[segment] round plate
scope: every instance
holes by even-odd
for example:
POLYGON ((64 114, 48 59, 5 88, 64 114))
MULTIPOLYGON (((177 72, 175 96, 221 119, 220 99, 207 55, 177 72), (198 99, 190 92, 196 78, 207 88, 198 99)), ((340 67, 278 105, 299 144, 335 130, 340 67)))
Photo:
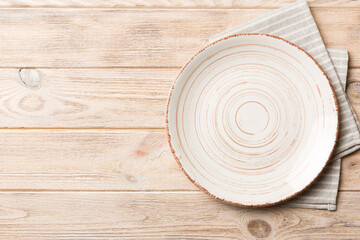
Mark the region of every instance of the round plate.
POLYGON ((175 158, 184 172, 193 183, 211 196, 229 203, 244 206, 266 206, 284 201, 302 191, 312 183, 324 168, 333 151, 337 136, 338 126, 338 112, 336 98, 328 78, 317 62, 307 53, 299 47, 283 39, 274 36, 262 34, 241 34, 228 37, 211 44, 194 56, 182 69, 172 88, 168 102, 166 120, 166 127, 170 146, 175 158))

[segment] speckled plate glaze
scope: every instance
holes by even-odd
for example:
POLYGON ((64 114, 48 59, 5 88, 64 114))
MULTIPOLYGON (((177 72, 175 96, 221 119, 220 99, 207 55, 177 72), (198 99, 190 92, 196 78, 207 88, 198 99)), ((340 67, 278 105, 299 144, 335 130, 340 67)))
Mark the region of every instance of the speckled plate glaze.
POLYGON ((184 66, 174 84, 168 100, 166 119, 166 127, 170 146, 175 158, 186 175, 195 185, 212 196, 228 203, 244 206, 265 206, 275 204, 289 199, 308 187, 320 174, 332 154, 336 141, 338 129, 338 110, 335 95, 326 74, 312 57, 298 46, 278 37, 262 34, 241 34, 228 37, 211 44, 199 52, 184 66))

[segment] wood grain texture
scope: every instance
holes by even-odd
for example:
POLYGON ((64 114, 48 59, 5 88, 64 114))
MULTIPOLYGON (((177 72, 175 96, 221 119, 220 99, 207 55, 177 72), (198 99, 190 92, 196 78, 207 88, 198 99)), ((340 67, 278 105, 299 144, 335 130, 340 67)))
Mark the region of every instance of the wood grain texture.
POLYGON ((5 239, 148 239, 258 239, 264 238, 281 240, 288 239, 357 239, 360 234, 360 208, 358 203, 360 199, 360 193, 341 193, 339 199, 339 206, 336 212, 302 209, 295 209, 275 207, 258 209, 247 209, 224 204, 200 192, 168 193, 20 193, 0 193, 0 238, 5 239))
MULTIPOLYGON (((0 58, 0 67, 54 67, 58 68, 93 67, 180 67, 195 53, 207 44, 208 37, 231 27, 247 21, 270 11, 269 9, 190 10, 184 9, 155 9, 151 10, 127 9, 38 9, 0 9, 0 40, 1 38, 0 51, 5 58, 0 58)), ((339 47, 349 49, 351 56, 351 66, 360 66, 360 28, 357 23, 360 18, 360 11, 354 8, 332 9, 315 8, 312 12, 328 47, 339 47)))
POLYGON ((351 104, 354 110, 358 117, 359 119, 360 117, 360 69, 350 69, 348 76, 347 87, 347 91, 346 91, 351 104))
POLYGON ((0 146, 0 189, 81 190, 197 190, 180 170, 169 150, 164 132, 149 132, 115 131, 105 130, 101 131, 89 130, 49 130, 45 131, 31 130, 5 130, 1 131, 0 146))
POLYGON ((360 190, 360 152, 358 151, 354 153, 350 155, 349 155, 342 159, 341 174, 340 187, 338 187, 342 190, 346 190, 350 191, 355 190, 360 190))
MULTIPOLYGON (((109 7, 124 8, 122 7, 141 8, 155 7, 166 8, 240 8, 277 8, 294 2, 296 0, 189 0, 185 1, 181 0, 107 0, 52 0, 34 0, 30 1, 26 0, 0 0, 0 7, 95 7, 100 8, 109 7)), ((331 1, 325 0, 307 0, 308 4, 312 7, 360 7, 360 2, 355 0, 335 0, 331 1)))
MULTIPOLYGON (((164 132, 151 132, 124 130, 19 130, 2 130, 0 141, 0 189, 5 190, 21 190, 25 189, 38 190, 107 190, 124 191, 128 190, 135 191, 158 191, 198 190, 183 174, 170 152, 164 132)), ((343 159, 343 167, 341 177, 341 190, 360 190, 360 152, 343 159)))
MULTIPOLYGON (((164 128, 164 118, 166 101, 172 83, 181 68, 155 68, 99 69, 0 69, 0 128, 164 128)), ((360 118, 360 69, 351 68, 349 72, 348 96, 356 112, 360 118)))
MULTIPOLYGON (((0 18, 0 111, 0 128, 71 128, 38 130, 26 129, 0 129, 0 239, 281 239, 357 239, 360 235, 360 192, 340 192, 338 210, 334 212, 276 207, 253 210, 233 207, 217 201, 196 189, 185 177, 170 154, 163 129, 143 131, 135 129, 121 130, 72 129, 77 128, 163 128, 164 107, 169 88, 179 69, 191 56, 206 44, 209 36, 254 18, 293 1, 289 0, 146 0, 0 0, 0 18), (210 8, 196 10, 181 8, 210 8)), ((308 0, 327 46, 345 48, 350 51, 351 65, 360 67, 360 44, 359 10, 360 2, 349 0, 308 0)), ((342 161, 341 190, 360 191, 360 153, 354 153, 342 161)), ((349 98, 360 117, 360 70, 352 69, 350 73, 349 98)))
POLYGON ((165 120, 164 115, 167 96, 172 83, 179 71, 178 69, 40 69, 36 70, 31 69, 5 69, 0 69, 0 127, 11 128, 15 127, 38 128, 52 128, 56 127, 63 128, 126 128, 153 128, 164 127, 165 120))

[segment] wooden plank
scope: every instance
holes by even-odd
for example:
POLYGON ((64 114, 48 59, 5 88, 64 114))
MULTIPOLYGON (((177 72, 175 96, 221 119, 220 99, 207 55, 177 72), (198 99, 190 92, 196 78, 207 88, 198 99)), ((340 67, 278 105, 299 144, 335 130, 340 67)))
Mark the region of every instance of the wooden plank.
MULTIPOLYGON (((169 90, 173 81, 179 73, 180 68, 169 69, 165 68, 155 68, 103 69, 38 69, 34 70, 22 69, 20 74, 18 69, 0 69, 0 128, 164 128, 165 107, 169 90)), ((349 85, 348 94, 356 112, 360 117, 360 69, 351 69, 349 73, 349 85)))
MULTIPOLYGON (((34 0, 30 1, 26 0, 0 0, 0 7, 99 7, 103 8, 106 7, 114 7, 118 8, 129 7, 141 7, 145 8, 150 7, 157 8, 161 7, 168 8, 238 8, 277 8, 294 2, 296 0, 230 0, 232 1, 224 0, 188 0, 186 1, 180 0, 115 0, 111 1, 107 0, 98 0, 94 1, 88 0, 76 0, 78 1, 70 0, 34 0)), ((312 7, 359 7, 360 5, 359 1, 347 0, 334 0, 330 1, 318 0, 307 0, 308 4, 312 7)))
POLYGON ((360 119, 360 69, 351 69, 349 72, 347 88, 347 94, 348 96, 352 106, 359 119, 360 119))
MULTIPOLYGON (((359 179, 360 173, 360 151, 357 152, 346 157, 342 163, 342 170, 344 174, 340 175, 342 179, 340 183, 340 188, 348 190, 355 189, 359 190, 358 186, 360 185, 360 177, 359 179)), ((360 118, 360 69, 351 69, 349 72, 348 80, 347 93, 350 101, 356 114, 360 118)))
POLYGON ((341 193, 339 199, 338 210, 334 212, 319 210, 283 208, 279 207, 248 209, 227 205, 212 198, 201 192, 167 193, 20 193, 0 193, 0 235, 2 239, 138 239, 258 239, 262 238, 279 239, 357 239, 360 234, 360 209, 359 205, 360 193, 341 193))
POLYGON ((141 132, 104 130, 100 131, 92 130, 49 130, 45 131, 33 130, 2 130, 0 141, 0 189, 84 190, 197 190, 179 169, 169 150, 164 132, 141 132))
MULTIPOLYGON (((169 149, 165 132, 159 132, 99 130, 2 130, 0 141, 0 189, 5 190, 27 189, 40 190, 155 190, 198 190, 186 177, 176 163, 169 149)), ((360 152, 344 158, 341 179, 341 190, 360 190, 360 152)))
MULTIPOLYGON (((4 57, 0 59, 0 67, 70 67, 180 67, 195 53, 207 44, 208 37, 236 25, 247 21, 270 11, 269 9, 226 9, 222 10, 210 9, 206 10, 156 9, 149 10, 129 9, 10 9, 0 9, 0 37, 1 41, 0 51, 4 57)), ((352 55, 351 62, 352 66, 360 66, 360 28, 357 23, 360 18, 360 12, 357 8, 329 9, 315 8, 312 12, 328 47, 340 47, 348 49, 352 55)))
POLYGON ((360 150, 356 152, 350 155, 349 155, 342 159, 342 167, 341 172, 340 189, 343 190, 360 190, 360 150))
POLYGON ((350 68, 348 72, 347 83, 348 87, 351 83, 356 82, 360 82, 360 69, 355 68, 354 70, 354 68, 350 68))
POLYGON ((164 127, 164 116, 166 101, 172 82, 178 74, 179 69, 46 69, 34 70, 22 69, 19 74, 19 69, 0 69, 0 127, 11 128, 15 127, 50 128, 58 127, 83 128, 101 127, 114 128, 134 127, 139 128, 151 128, 164 127))

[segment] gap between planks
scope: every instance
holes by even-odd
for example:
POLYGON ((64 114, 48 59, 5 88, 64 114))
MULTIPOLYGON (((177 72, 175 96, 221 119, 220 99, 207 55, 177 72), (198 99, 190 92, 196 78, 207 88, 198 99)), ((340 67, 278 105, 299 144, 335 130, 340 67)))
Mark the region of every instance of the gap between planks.
MULTIPOLYGON (((110 190, 88 190, 68 189, 64 190, 58 189, 0 189, 0 193, 12 192, 16 192, 37 193, 47 193, 47 192, 51 193, 55 193, 59 192, 60 193, 65 192, 74 193, 79 192, 79 193, 83 192, 88 193, 112 193, 110 192, 117 193, 140 193, 138 194, 145 193, 157 194, 168 193, 198 193, 203 192, 199 189, 189 190, 110 190)), ((348 190, 344 191, 347 192, 359 192, 356 190, 352 191, 348 190)))
MULTIPOLYGON (((73 193, 83 193, 81 192, 88 193, 137 193, 141 194, 142 193, 160 194, 165 193, 203 193, 200 189, 188 190, 88 190, 68 189, 64 190, 58 189, 0 189, 0 193, 4 193, 9 192, 9 193, 14 192, 38 193, 48 193, 46 192, 53 193, 64 193, 62 192, 68 193, 66 192, 73 193)), ((343 190, 339 189, 338 192, 349 192, 360 193, 360 190, 343 190)))
MULTIPOLYGON (((183 66, 117 66, 97 67, 52 67, 32 66, 23 67, 5 66, 0 66, 0 69, 16 70, 25 69, 34 69, 38 70, 45 69, 50 70, 54 69, 65 70, 88 70, 95 69, 93 70, 100 69, 140 69, 138 70, 145 69, 157 69, 174 70, 178 70, 180 71, 183 66)), ((358 66, 357 65, 349 67, 348 71, 352 70, 351 69, 355 70, 359 70, 360 69, 360 65, 358 66)), ((196 54, 196 52, 193 53, 196 54)))
POLYGON ((129 132, 165 132, 165 128, 108 128, 110 127, 104 128, 37 128, 31 127, 33 128, 0 128, 0 131, 30 131, 34 130, 38 131, 105 131, 103 132, 110 131, 129 132))
MULTIPOLYGON (((80 70, 99 69, 179 69, 179 71, 182 66, 116 66, 96 67, 51 67, 33 66, 21 67, 17 67, 11 66, 13 67, 5 66, 0 66, 0 69, 8 69, 12 70, 13 69, 17 70, 24 69, 39 69, 37 70, 46 69, 50 69, 70 70, 77 69, 75 70, 80 70)), ((356 67, 351 67, 354 68, 356 67)))
MULTIPOLYGON (((145 1, 141 0, 115 0, 111 1, 101 0, 84 0, 80 1, 66 0, 58 1, 60 0, 34 0, 30 2, 23 0, 10 1, 8 0, 0 0, 0 6, 7 8, 83 8, 138 8, 147 9, 151 8, 186 9, 196 9, 200 8, 211 9, 225 9, 229 8, 248 9, 254 9, 261 8, 272 9, 282 7, 295 2, 295 0, 218 0, 214 1, 204 0, 189 0, 185 1, 177 0, 149 0, 145 1)), ((341 0, 328 1, 318 0, 308 0, 308 4, 312 7, 327 7, 331 8, 348 7, 360 7, 359 1, 341 0)))
MULTIPOLYGON (((220 7, 218 6, 214 7, 198 6, 200 7, 174 6, 167 6, 163 7, 159 6, 142 6, 136 7, 132 6, 126 7, 128 6, 27 6, 23 5, 13 6, 1 6, 0 4, 0 9, 93 9, 108 10, 106 9, 113 10, 142 10, 140 11, 149 10, 149 11, 156 10, 242 10, 242 9, 246 10, 250 9, 259 10, 266 10, 277 9, 288 5, 292 3, 290 3, 279 6, 272 7, 268 6, 263 6, 259 7, 253 6, 229 6, 220 7)), ((310 9, 350 9, 348 8, 355 9, 359 9, 360 11, 360 6, 350 6, 352 5, 346 6, 312 6, 309 4, 310 9)))

